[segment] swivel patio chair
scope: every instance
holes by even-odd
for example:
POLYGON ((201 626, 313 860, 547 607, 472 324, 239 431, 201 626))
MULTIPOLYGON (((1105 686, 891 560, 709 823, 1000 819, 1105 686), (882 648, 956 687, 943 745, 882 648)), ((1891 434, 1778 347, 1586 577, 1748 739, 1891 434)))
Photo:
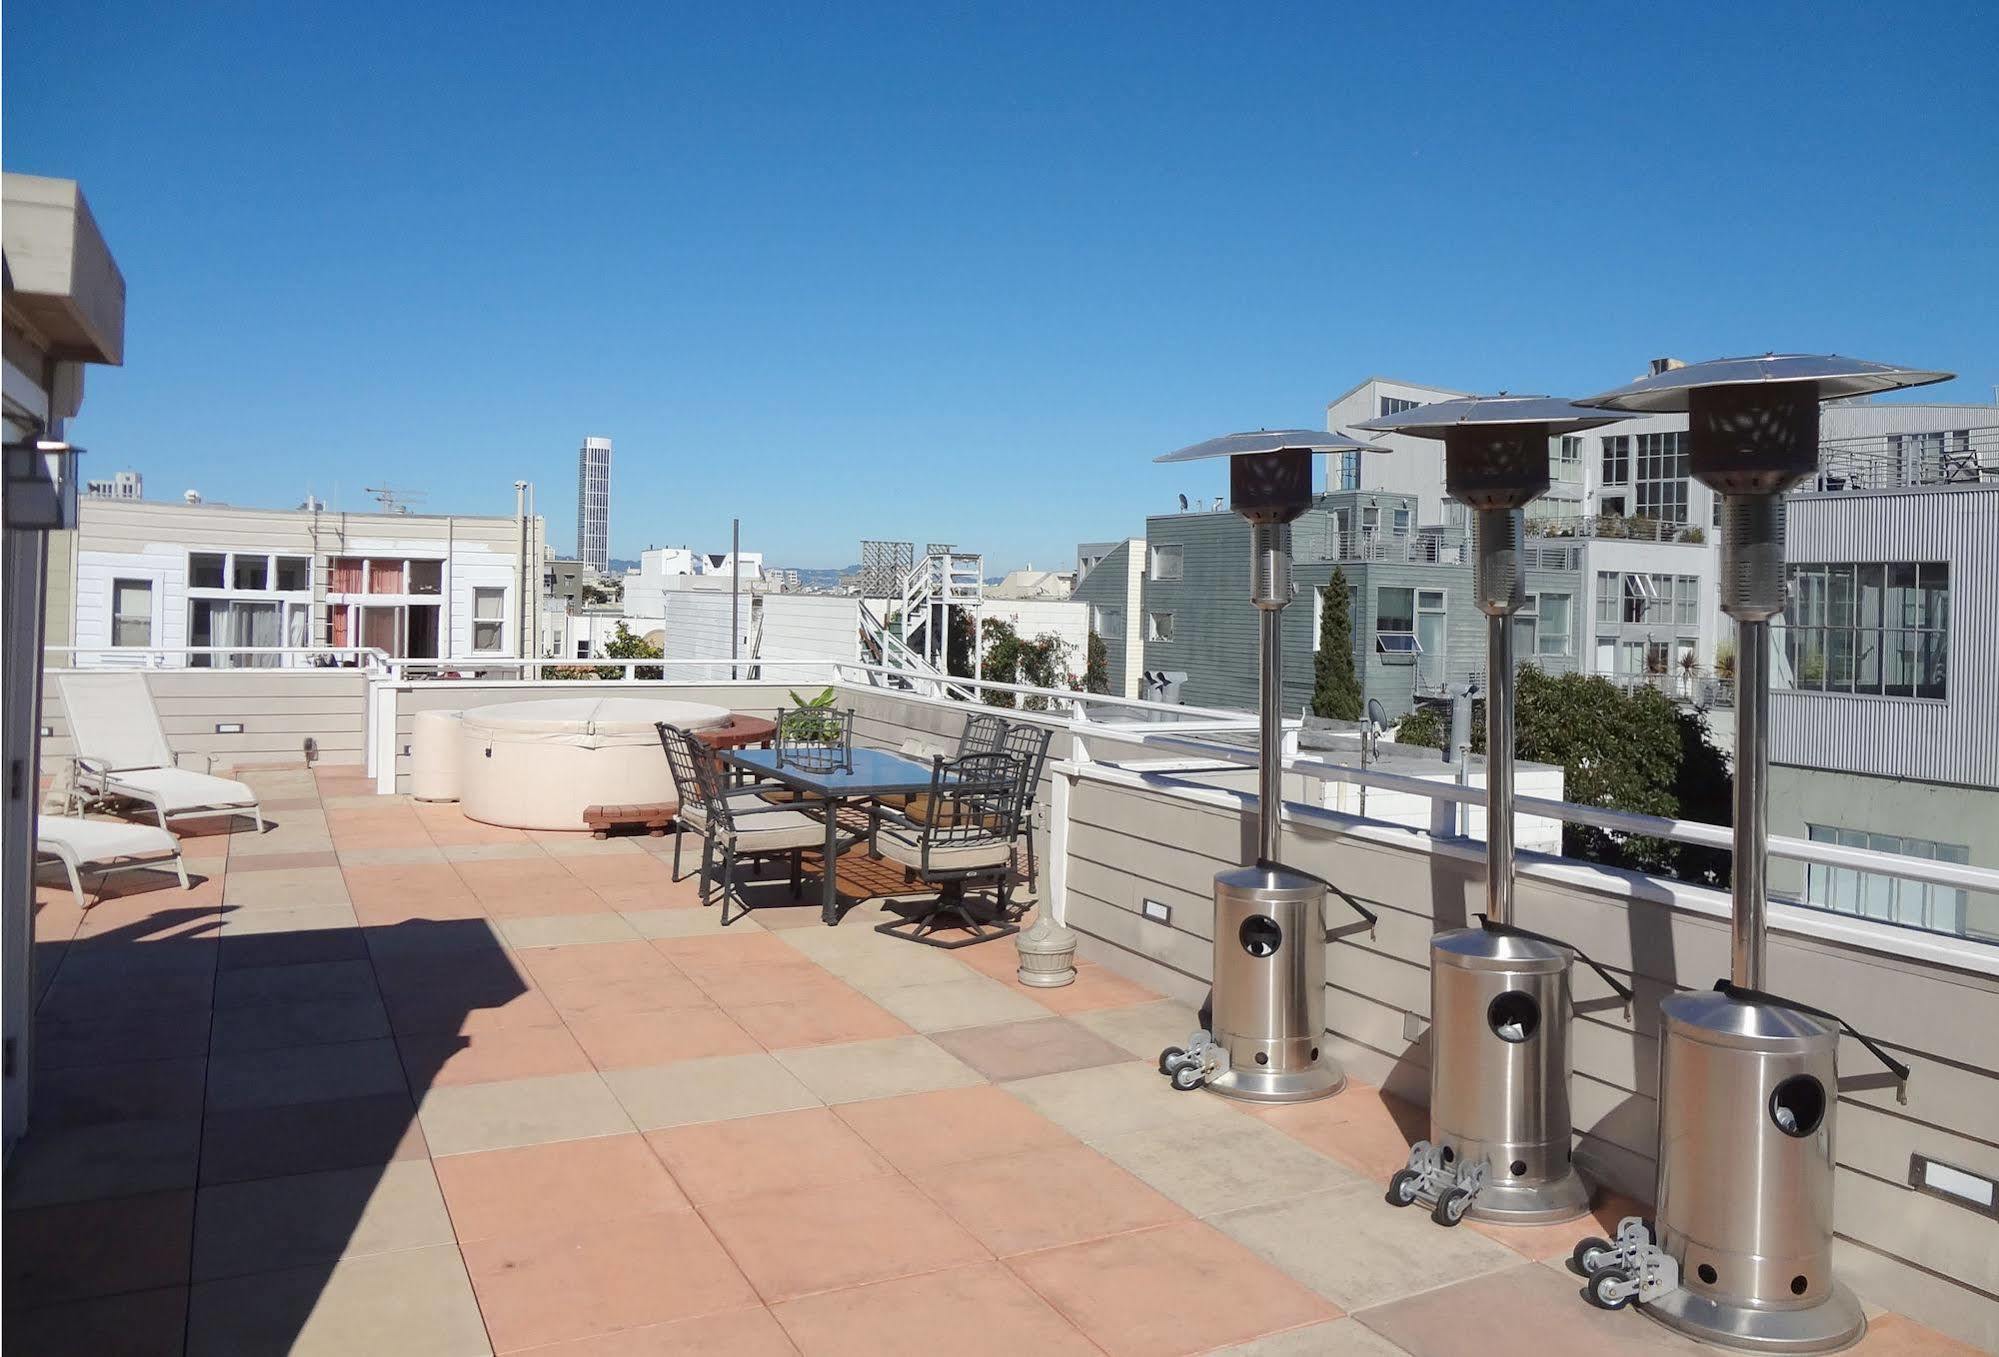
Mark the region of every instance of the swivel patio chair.
POLYGON ((87 800, 129 800, 150 806, 160 828, 168 829, 170 820, 245 811, 253 816, 260 834, 265 827, 257 794, 243 782, 180 768, 180 756, 169 745, 143 672, 71 673, 59 674, 57 682, 74 747, 71 796, 87 800))
POLYGON ((971 754, 954 760, 935 759, 929 791, 921 799, 929 812, 922 821, 885 809, 876 842, 882 855, 903 865, 913 878, 938 888, 933 904, 914 916, 878 925, 876 931, 935 947, 954 949, 1018 933, 1020 925, 1012 919, 1012 859, 1022 798, 1023 764, 1008 753, 971 754), (975 882, 989 882, 997 907, 994 920, 974 916, 965 891, 975 882), (964 935, 948 941, 937 934, 948 925, 964 935))
POLYGON ((1021 722, 1010 725, 1002 749, 1022 763, 1022 799, 1018 814, 1019 828, 1024 837, 1027 865, 1026 878, 1031 889, 1035 886, 1036 866, 1032 815, 1053 734, 1052 728, 1021 722))
MULTIPOLYGON (((989 713, 977 713, 968 718, 961 732, 952 757, 959 758, 973 754, 1000 752, 1010 724, 1003 718, 989 713)), ((898 811, 907 811, 917 797, 897 794, 877 798, 877 804, 898 811)))
MULTIPOLYGON (((825 822, 799 810, 769 804, 757 798, 763 787, 725 787, 718 765, 690 732, 664 722, 657 727, 681 801, 677 819, 704 836, 700 893, 703 906, 711 904, 712 885, 719 859, 723 926, 747 915, 751 908, 736 887, 735 870, 738 860, 789 859, 792 890, 802 889, 804 851, 824 848, 825 822), (738 907, 733 920, 729 914, 732 902, 738 907)), ((834 860, 822 863, 822 871, 836 871, 838 843, 834 860)))

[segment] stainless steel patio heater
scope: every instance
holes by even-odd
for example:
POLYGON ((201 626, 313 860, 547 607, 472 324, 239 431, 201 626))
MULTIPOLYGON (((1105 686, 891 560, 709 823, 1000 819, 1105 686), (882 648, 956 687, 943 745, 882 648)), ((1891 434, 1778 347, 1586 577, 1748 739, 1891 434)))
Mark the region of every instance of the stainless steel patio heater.
POLYGON ((1438 1224, 1456 1225, 1464 1216, 1525 1226, 1571 1220, 1587 1212, 1590 1193, 1571 1162, 1570 1061, 1572 948, 1513 926, 1515 682, 1512 617, 1524 603, 1523 508, 1549 487, 1550 438, 1615 422, 1619 416, 1579 407, 1556 397, 1503 395, 1451 399, 1364 422, 1358 428, 1444 441, 1447 493, 1476 512, 1475 594, 1488 619, 1486 909, 1477 927, 1440 931, 1431 942, 1430 1138, 1413 1147, 1408 1165, 1392 1176, 1388 1196, 1396 1206, 1426 1202, 1438 1224))
POLYGON ((1820 401, 1945 381, 1950 375, 1819 354, 1718 360, 1664 371, 1588 400, 1590 406, 1644 413, 1687 412, 1692 474, 1722 495, 1721 604, 1736 623, 1738 639, 1730 977, 1710 991, 1685 992, 1663 999, 1657 1225, 1628 1218, 1614 1240, 1586 1239, 1574 1251, 1592 1304, 1617 1309, 1635 1300, 1650 1317, 1705 1341, 1759 1352, 1824 1353, 1850 1345, 1865 1332, 1858 1300, 1831 1272, 1837 1049, 1841 1031, 1853 1034, 1904 1082, 1909 1070, 1831 1014, 1765 992, 1769 649, 1769 620, 1785 607, 1783 493, 1818 467, 1820 401))
POLYGON ((1256 864, 1225 871, 1215 877, 1214 958, 1209 1028, 1162 1052, 1159 1069, 1182 1091, 1204 1087, 1230 1098, 1267 1103, 1299 1102, 1335 1094, 1346 1079, 1337 1062, 1323 1053, 1325 969, 1324 882, 1280 865, 1282 742, 1282 644, 1280 614, 1294 597, 1290 525, 1312 502, 1313 453, 1386 451, 1336 434, 1303 430, 1281 430, 1227 435, 1159 457, 1159 463, 1229 457, 1232 508, 1251 525, 1250 596, 1260 615, 1260 722, 1257 851, 1256 864))

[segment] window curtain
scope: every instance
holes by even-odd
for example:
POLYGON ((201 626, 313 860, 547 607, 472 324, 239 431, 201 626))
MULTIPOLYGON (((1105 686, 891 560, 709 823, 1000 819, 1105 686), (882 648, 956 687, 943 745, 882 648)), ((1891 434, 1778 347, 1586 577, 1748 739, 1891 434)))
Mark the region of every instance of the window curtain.
POLYGON ((375 594, 398 594, 403 592, 403 564, 400 560, 372 559, 370 563, 370 576, 368 592, 375 594))
POLYGON ((329 588, 331 592, 360 593, 363 588, 363 574, 362 561, 358 558, 334 558, 330 574, 329 588))

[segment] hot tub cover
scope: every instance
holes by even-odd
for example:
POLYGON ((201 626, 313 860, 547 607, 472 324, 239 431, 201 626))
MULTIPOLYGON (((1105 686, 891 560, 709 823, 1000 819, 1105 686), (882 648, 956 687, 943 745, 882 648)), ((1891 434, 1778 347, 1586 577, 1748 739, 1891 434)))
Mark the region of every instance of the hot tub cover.
POLYGON ((619 744, 657 742, 656 724, 665 722, 687 729, 705 729, 727 724, 731 713, 721 706, 677 700, 618 697, 578 697, 492 705, 465 711, 463 718, 467 735, 516 741, 549 739, 591 747, 619 744))

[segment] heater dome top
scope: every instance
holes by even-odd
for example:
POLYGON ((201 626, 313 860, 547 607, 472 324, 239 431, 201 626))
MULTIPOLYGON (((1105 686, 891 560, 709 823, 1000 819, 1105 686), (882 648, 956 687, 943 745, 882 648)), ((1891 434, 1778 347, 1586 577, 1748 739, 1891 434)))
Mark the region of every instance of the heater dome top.
POLYGON ((1221 457, 1234 457, 1289 451, 1316 453, 1352 452, 1388 452, 1387 448, 1334 433, 1323 431, 1291 429, 1242 432, 1211 439, 1155 458, 1155 463, 1174 463, 1221 457))
POLYGON ((1643 413, 1672 413, 1689 411, 1692 391, 1699 388, 1750 386, 1769 383, 1814 383, 1819 401, 1925 385, 1949 380, 1955 373, 1916 369, 1835 355, 1770 354, 1760 356, 1717 359, 1670 369, 1586 399, 1582 404, 1603 409, 1643 413))
POLYGON ((1546 396, 1502 393, 1496 395, 1456 397, 1361 422, 1353 427, 1373 432, 1390 432, 1432 439, 1446 438, 1451 431, 1477 427, 1532 424, 1545 425, 1550 436, 1574 432, 1616 422, 1621 417, 1578 405, 1565 399, 1546 396))

